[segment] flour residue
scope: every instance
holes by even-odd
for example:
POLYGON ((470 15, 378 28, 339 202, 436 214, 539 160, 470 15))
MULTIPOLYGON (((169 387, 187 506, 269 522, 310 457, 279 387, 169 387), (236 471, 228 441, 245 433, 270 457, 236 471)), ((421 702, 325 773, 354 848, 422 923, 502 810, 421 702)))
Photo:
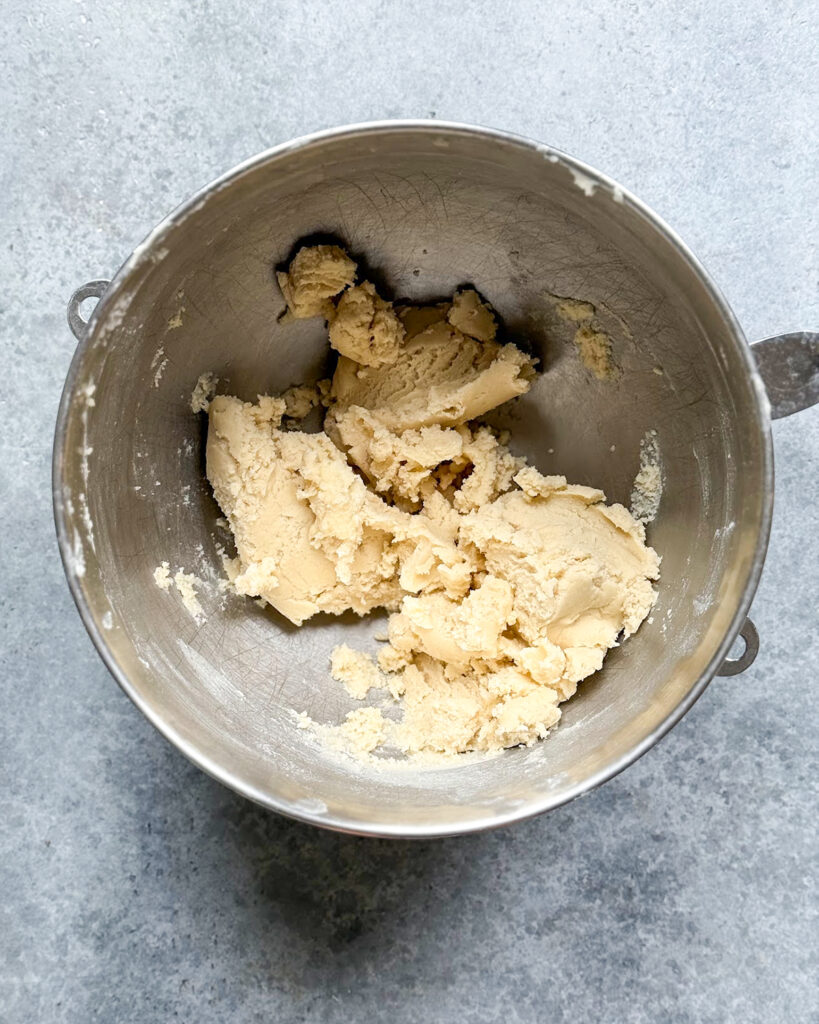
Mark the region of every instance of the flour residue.
POLYGON ((662 495, 663 485, 661 463, 656 431, 650 429, 644 436, 640 444, 640 468, 635 479, 631 496, 631 514, 637 520, 643 523, 653 522, 658 511, 662 495))
POLYGON ((172 576, 168 561, 163 561, 153 572, 154 581, 158 588, 168 592, 173 585, 181 598, 184 606, 190 615, 198 621, 203 614, 203 610, 198 597, 197 587, 205 587, 204 581, 193 573, 187 573, 180 567, 172 576))
POLYGON ((153 387, 158 388, 169 360, 165 355, 164 347, 160 346, 157 351, 153 356, 150 368, 154 372, 153 381, 153 387))
MULTIPOLYGON (((87 496, 87 492, 89 476, 89 460, 94 448, 88 443, 88 426, 89 412, 95 405, 95 398, 96 384, 88 382, 78 389, 79 400, 82 404, 80 416, 82 431, 82 443, 77 450, 80 457, 80 469, 83 482, 84 490, 78 493, 77 498, 80 514, 85 532, 86 539, 92 551, 95 551, 95 543, 93 522, 90 513, 87 496)), ((83 574, 84 572, 84 557, 83 559, 83 574)))
POLYGON ((227 704, 237 699, 245 699, 245 693, 229 678, 214 665, 212 659, 205 657, 193 646, 179 639, 177 645, 184 658, 188 663, 196 676, 197 682, 204 686, 218 701, 227 704))
POLYGON ((180 328, 183 324, 183 316, 186 311, 186 307, 184 305, 179 307, 178 311, 171 317, 167 320, 167 330, 170 331, 180 328))
POLYGON ((211 400, 215 392, 219 379, 215 374, 209 372, 203 374, 199 377, 191 395, 190 402, 190 409, 195 413, 207 411, 211 400))
POLYGON ((75 575, 79 578, 84 577, 86 572, 85 554, 80 536, 75 532, 72 538, 71 565, 75 575))
POLYGON ((592 197, 599 183, 587 174, 568 164, 568 168, 572 176, 575 186, 581 190, 586 197, 592 197))

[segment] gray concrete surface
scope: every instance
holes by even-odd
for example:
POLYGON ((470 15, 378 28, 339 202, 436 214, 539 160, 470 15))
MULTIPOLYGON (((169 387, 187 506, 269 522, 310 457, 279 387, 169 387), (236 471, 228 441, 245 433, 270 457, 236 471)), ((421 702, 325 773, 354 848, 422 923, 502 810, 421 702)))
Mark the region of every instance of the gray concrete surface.
POLYGON ((717 681, 679 727, 633 768, 586 799, 539 820, 473 838, 408 845, 327 835, 262 812, 203 776, 167 745, 121 694, 95 654, 68 595, 53 538, 48 475, 53 421, 72 346, 63 307, 75 285, 110 273, 166 211, 213 176, 261 148, 318 127, 362 119, 419 115, 488 123, 538 137, 605 169, 659 210, 706 262, 752 338, 805 327, 819 328, 817 27, 810 0, 701 2, 452 3, 448 0, 251 3, 6 1, 3 20, 2 251, 2 615, 0 619, 0 1021, 29 1021, 396 1021, 748 1022, 817 1020, 816 727, 819 410, 776 424, 777 504, 769 561, 753 612, 763 640, 757 664, 745 676, 717 681))

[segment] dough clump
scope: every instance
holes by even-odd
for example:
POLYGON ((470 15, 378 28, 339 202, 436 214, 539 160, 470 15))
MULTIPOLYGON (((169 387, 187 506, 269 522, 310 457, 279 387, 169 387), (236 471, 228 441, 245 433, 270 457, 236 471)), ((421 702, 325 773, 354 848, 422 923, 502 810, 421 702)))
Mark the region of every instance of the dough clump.
POLYGON ((484 303, 474 289, 466 289, 455 293, 451 307, 447 312, 447 321, 465 334, 480 341, 488 342, 494 340, 496 333, 496 324, 494 315, 488 304, 484 303))
POLYGON ((432 426, 456 426, 479 417, 499 405, 528 391, 534 375, 531 359, 514 345, 480 341, 463 333, 444 319, 439 319, 405 341, 394 363, 381 367, 363 367, 347 357, 340 358, 332 383, 329 417, 325 428, 331 437, 337 437, 338 419, 351 408, 362 408, 387 429, 396 432, 432 426))
POLYGON ((372 366, 388 365, 395 362, 404 336, 404 327, 394 311, 391 304, 380 297, 371 283, 365 282, 348 289, 343 293, 330 320, 329 335, 330 344, 338 352, 361 365, 372 366))
POLYGON ((302 247, 297 253, 286 272, 278 272, 277 279, 291 318, 302 319, 318 316, 328 318, 335 312, 332 299, 355 281, 356 264, 342 248, 332 245, 319 245, 310 247, 302 247))
POLYGON ((352 285, 355 266, 342 250, 324 246, 300 250, 281 287, 293 315, 325 315, 340 359, 330 385, 247 402, 221 395, 210 401, 206 472, 235 538, 239 571, 233 585, 241 593, 265 600, 297 626, 318 612, 389 610, 388 640, 376 660, 343 644, 332 653, 331 672, 357 700, 386 689, 404 713, 396 722, 373 706, 358 709, 337 727, 321 727, 321 735, 362 755, 385 745, 410 754, 491 751, 542 739, 560 718, 559 704, 573 695, 579 681, 601 668, 606 652, 635 631, 653 606, 660 558, 645 542, 644 528, 622 505, 607 505, 601 490, 569 484, 563 476, 544 476, 509 451, 506 438, 476 420, 486 412, 530 389, 534 362, 514 345, 498 343, 496 316, 473 289, 456 292, 451 302, 425 307, 391 307, 368 282, 352 285), (282 428, 283 418, 308 411, 318 403, 328 406, 322 433, 282 428))
POLYGON ((618 376, 617 366, 613 363, 611 338, 605 332, 597 330, 587 324, 583 324, 576 331, 574 341, 579 353, 581 361, 587 369, 591 371, 597 379, 602 381, 614 379, 618 376))
POLYGON ((550 295, 556 315, 567 324, 575 326, 573 341, 582 364, 600 381, 614 381, 620 376, 620 369, 614 359, 612 341, 608 334, 600 328, 596 319, 598 309, 590 302, 575 298, 550 295))
POLYGON ((302 246, 286 271, 278 272, 277 279, 287 306, 287 315, 295 320, 320 316, 329 322, 329 342, 336 351, 361 365, 381 366, 393 363, 397 357, 405 330, 391 303, 379 296, 373 284, 367 281, 354 285, 357 265, 341 247, 333 245, 302 246))

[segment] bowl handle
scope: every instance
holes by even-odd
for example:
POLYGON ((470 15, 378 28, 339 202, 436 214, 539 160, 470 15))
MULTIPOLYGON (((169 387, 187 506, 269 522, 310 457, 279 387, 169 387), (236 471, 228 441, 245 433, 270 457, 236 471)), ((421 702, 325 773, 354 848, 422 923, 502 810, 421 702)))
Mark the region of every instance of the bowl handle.
MULTIPOLYGON (((752 350, 769 398, 772 419, 783 418, 819 403, 819 332, 795 332, 769 338, 752 344, 752 350)), ((759 651, 759 634, 751 619, 746 620, 739 634, 745 642, 745 649, 739 657, 725 659, 716 673, 720 676, 731 676, 744 672, 754 661, 759 651)))
POLYGON ((83 337, 89 321, 84 319, 80 312, 81 305, 86 299, 93 298, 101 299, 110 282, 106 280, 95 280, 82 285, 72 294, 67 307, 67 316, 69 326, 77 341, 83 337))
POLYGON ((763 379, 771 407, 771 417, 775 419, 787 416, 808 408, 819 402, 819 333, 805 332, 796 332, 773 337, 754 343, 752 349, 760 373, 763 379))
POLYGON ((743 625, 739 633, 745 644, 745 649, 737 658, 727 657, 717 671, 718 676, 729 676, 736 675, 746 670, 755 660, 759 650, 759 634, 753 622, 748 618, 743 625))

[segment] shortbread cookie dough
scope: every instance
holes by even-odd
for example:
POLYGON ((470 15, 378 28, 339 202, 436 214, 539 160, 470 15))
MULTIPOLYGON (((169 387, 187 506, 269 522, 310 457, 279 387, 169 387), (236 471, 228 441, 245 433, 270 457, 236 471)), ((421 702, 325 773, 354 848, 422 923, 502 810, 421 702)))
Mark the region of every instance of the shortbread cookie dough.
POLYGON ((645 542, 644 527, 622 505, 606 505, 603 492, 542 474, 508 450, 507 439, 476 421, 481 415, 530 389, 534 362, 514 345, 498 343, 496 315, 473 289, 456 292, 451 301, 427 307, 392 307, 368 281, 355 283, 355 263, 338 247, 302 248, 280 283, 293 316, 322 315, 340 356, 331 384, 247 403, 225 395, 210 401, 206 472, 235 538, 239 566, 233 585, 240 593, 265 600, 297 626, 318 612, 389 610, 388 640, 376 660, 343 644, 332 651, 331 672, 355 699, 370 701, 336 726, 317 729, 322 738, 364 756, 379 748, 416 754, 493 751, 542 739, 560 718, 560 703, 573 695, 579 681, 601 668, 605 653, 635 631, 653 607, 660 558, 645 542), (310 433, 281 427, 318 404, 327 406, 323 433, 310 433), (397 701, 401 715, 383 715, 383 700, 397 701))
POLYGON ((302 319, 317 316, 330 317, 335 309, 331 300, 355 280, 356 264, 342 248, 331 245, 319 245, 311 247, 304 247, 299 250, 286 272, 278 272, 277 279, 291 318, 302 319))
POLYGON ((472 289, 466 289, 455 293, 451 307, 447 313, 447 319, 449 323, 468 336, 484 342, 489 342, 494 340, 496 333, 496 324, 494 315, 490 307, 482 301, 477 292, 472 289))
POLYGON ((329 337, 331 346, 342 355, 361 365, 378 366, 393 364, 398 357, 405 330, 391 304, 380 297, 371 283, 365 282, 348 289, 343 293, 330 320, 329 337))
POLYGON ((218 384, 218 378, 212 373, 203 373, 198 379, 190 398, 190 405, 191 411, 195 413, 207 411, 209 403, 215 392, 218 384))
POLYGON ((389 645, 380 652, 381 668, 397 674, 393 687, 405 699, 405 720, 394 728, 394 742, 406 751, 491 750, 542 738, 559 717, 558 702, 572 696, 579 681, 600 668, 607 650, 635 631, 651 609, 655 596, 650 581, 658 576, 658 557, 644 542, 644 531, 622 506, 606 506, 602 493, 591 488, 568 486, 564 477, 544 477, 529 466, 514 477, 519 486, 462 518, 459 534, 461 543, 475 545, 484 568, 475 587, 459 602, 437 593, 404 598, 400 611, 389 619, 389 645))
POLYGON ((597 379, 602 381, 615 379, 619 375, 617 367, 613 360, 611 338, 604 332, 596 329, 590 324, 582 324, 575 333, 574 339, 581 361, 586 368, 592 372, 597 379))
POLYGON ((354 407, 339 417, 335 426, 338 441, 350 460, 366 477, 376 492, 385 495, 399 507, 413 510, 436 493, 444 496, 457 511, 464 512, 477 507, 509 489, 512 478, 524 462, 511 455, 489 428, 465 425, 449 428, 434 425, 395 433, 384 427, 372 413, 359 407, 354 407))
POLYGON ((333 678, 344 684, 351 696, 363 700, 371 689, 383 688, 385 684, 384 677, 370 655, 354 650, 344 643, 334 648, 331 655, 331 673, 333 678))
POLYGON ((609 381, 617 379, 620 375, 620 370, 614 358, 612 342, 608 334, 599 327, 596 320, 597 310, 592 303, 574 298, 551 295, 555 311, 565 323, 576 325, 573 341, 576 347, 581 363, 600 381, 609 381))
POLYGON ((281 396, 285 404, 285 418, 297 420, 304 420, 316 406, 322 405, 329 391, 331 382, 327 380, 322 380, 313 385, 300 385, 289 388, 281 396))
POLYGON ((368 410, 387 429, 397 432, 429 426, 453 426, 475 419, 501 404, 528 391, 534 375, 531 358, 512 344, 500 345, 493 341, 483 342, 464 334, 446 320, 440 319, 406 340, 394 362, 384 367, 364 367, 342 356, 333 378, 328 432, 332 436, 339 417, 353 406, 368 410))
POLYGON ((362 615, 378 607, 396 608, 404 594, 442 588, 456 596, 467 591, 476 565, 471 552, 459 549, 454 524, 437 521, 425 511, 412 515, 388 504, 368 489, 340 451, 324 433, 312 434, 279 428, 284 406, 281 399, 266 397, 254 404, 223 395, 210 402, 206 473, 233 533, 242 570, 233 583, 238 592, 263 598, 297 625, 320 611, 338 614, 351 609, 362 615))

